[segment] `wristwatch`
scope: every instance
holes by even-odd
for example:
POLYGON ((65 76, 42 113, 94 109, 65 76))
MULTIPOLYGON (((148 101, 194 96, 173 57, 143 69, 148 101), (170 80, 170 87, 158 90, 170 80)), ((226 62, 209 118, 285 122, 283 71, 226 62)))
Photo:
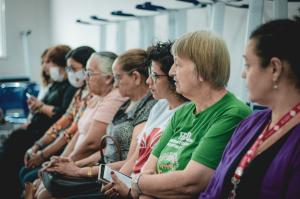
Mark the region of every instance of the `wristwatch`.
POLYGON ((134 175, 133 175, 131 183, 132 190, 133 189, 137 192, 138 196, 142 194, 142 191, 139 186, 139 180, 142 174, 141 173, 134 175))

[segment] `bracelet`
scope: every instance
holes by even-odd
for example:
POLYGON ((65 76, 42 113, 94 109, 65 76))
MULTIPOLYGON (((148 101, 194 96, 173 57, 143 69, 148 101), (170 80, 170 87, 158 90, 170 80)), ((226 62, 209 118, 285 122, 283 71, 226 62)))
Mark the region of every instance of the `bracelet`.
POLYGON ((142 191, 139 185, 139 181, 141 176, 142 176, 142 173, 140 173, 137 178, 137 182, 136 183, 139 195, 143 194, 142 193, 142 191))
POLYGON ((88 169, 87 175, 89 176, 87 177, 92 177, 92 167, 91 165, 88 169))
POLYGON ((136 175, 133 175, 132 180, 132 188, 137 191, 138 196, 142 194, 142 191, 138 183, 139 183, 140 178, 142 174, 143 173, 140 173, 136 175))

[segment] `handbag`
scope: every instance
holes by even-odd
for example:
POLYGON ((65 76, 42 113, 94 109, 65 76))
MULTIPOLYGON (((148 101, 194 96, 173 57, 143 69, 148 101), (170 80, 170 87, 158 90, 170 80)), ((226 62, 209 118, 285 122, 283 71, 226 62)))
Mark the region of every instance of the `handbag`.
POLYGON ((117 140, 113 137, 109 135, 103 135, 100 142, 100 156, 101 158, 99 162, 100 164, 104 164, 108 163, 122 160, 121 149, 121 148, 117 140), (104 150, 107 145, 108 147, 107 141, 110 140, 111 140, 113 144, 116 149, 116 153, 115 155, 117 156, 115 160, 116 161, 111 161, 107 160, 107 156, 104 155, 104 150))
POLYGON ((42 175, 42 180, 45 187, 50 194, 54 197, 64 197, 77 195, 82 194, 100 192, 101 188, 101 182, 97 181, 99 180, 95 178, 88 178, 76 177, 68 176, 57 173, 43 172, 42 175))
MULTIPOLYGON (((84 194, 91 193, 95 193, 100 192, 101 188, 102 182, 96 178, 86 177, 76 177, 64 175, 58 173, 52 172, 47 172, 43 171, 41 177, 44 185, 48 192, 54 197, 67 197, 84 194)), ((104 155, 103 149, 105 148, 107 140, 108 138, 112 141, 116 148, 119 158, 121 158, 121 153, 120 146, 113 136, 106 135, 101 138, 100 145, 100 150, 101 158, 99 163, 105 164, 104 155)))

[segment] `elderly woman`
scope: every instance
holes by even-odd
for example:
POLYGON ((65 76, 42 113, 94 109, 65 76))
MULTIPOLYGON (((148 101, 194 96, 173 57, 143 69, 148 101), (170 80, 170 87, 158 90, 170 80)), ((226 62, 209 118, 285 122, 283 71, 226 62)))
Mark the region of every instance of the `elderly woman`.
MULTIPOLYGON (((132 139, 132 135, 141 130, 144 126, 152 107, 156 102, 149 91, 146 81, 149 72, 147 71, 149 63, 147 59, 147 53, 141 49, 132 49, 119 56, 114 63, 113 68, 115 83, 118 88, 121 95, 129 98, 120 108, 115 115, 111 123, 107 129, 107 134, 115 138, 119 144, 121 149, 121 159, 118 159, 117 150, 116 152, 112 142, 107 141, 104 157, 99 157, 99 153, 98 151, 91 156, 90 160, 94 163, 100 159, 98 158, 104 158, 105 162, 111 163, 115 169, 119 169, 123 165, 128 154, 132 154, 136 146, 136 140, 132 139)), ((51 166, 44 170, 51 172, 56 172, 71 176, 91 177, 98 174, 98 166, 90 167, 79 167, 70 159, 56 157, 50 162, 51 166)), ((88 143, 96 139, 92 134, 87 134, 86 139, 77 148, 77 153, 88 149, 88 143)), ((69 157, 76 157, 76 148, 70 155, 69 157)), ((42 193, 39 198, 45 198, 46 193, 42 193)), ((66 197, 69 193, 65 193, 66 197)))
POLYGON ((37 178, 37 173, 40 168, 39 166, 49 157, 53 154, 55 154, 61 151, 63 146, 67 143, 63 136, 62 135, 59 137, 59 133, 65 130, 64 133, 68 133, 69 137, 70 137, 76 132, 77 128, 77 122, 82 112, 86 106, 86 101, 88 97, 88 92, 85 85, 84 80, 84 70, 87 62, 89 58, 95 50, 87 46, 82 46, 68 52, 68 54, 66 55, 68 67, 67 69, 68 79, 71 85, 79 89, 74 96, 73 99, 66 112, 60 119, 47 130, 43 137, 36 141, 34 145, 28 149, 24 157, 24 166, 20 171, 19 176, 22 185, 28 181, 32 181, 37 178), (61 139, 65 140, 62 144, 58 147, 52 144, 57 137, 61 139))
MULTIPOLYGON (((88 156, 82 153, 88 152, 93 147, 97 148, 99 146, 100 138, 105 134, 107 126, 112 120, 115 114, 120 107, 127 99, 127 98, 121 96, 118 90, 113 87, 112 65, 117 56, 117 55, 111 52, 100 52, 98 53, 93 53, 90 57, 87 63, 86 80, 89 91, 93 96, 87 100, 85 109, 80 113, 81 115, 79 119, 77 131, 73 137, 67 132, 63 132, 58 139, 54 143, 43 150, 44 156, 48 157, 54 154, 50 153, 61 148, 64 144, 68 143, 61 156, 69 157, 75 161, 79 160, 73 154, 84 157, 88 156), (82 146, 89 137, 93 138, 94 143, 89 142, 90 146, 82 146), (81 147, 87 151, 79 152, 81 147)), ((40 186, 38 193, 41 193, 39 197, 44 198, 49 197, 42 186, 40 186)))
POLYGON ((294 199, 299 198, 300 192, 299 186, 300 182, 300 109, 300 72, 299 68, 300 64, 299 51, 295 50, 299 48, 300 44, 300 26, 299 22, 286 19, 287 20, 275 20, 262 25, 255 30, 251 35, 244 54, 246 66, 242 75, 246 80, 250 100, 257 103, 265 105, 268 109, 255 113, 240 123, 226 148, 220 164, 216 171, 214 176, 207 189, 199 198, 275 198, 285 198, 294 199))
POLYGON ((224 149, 235 128, 240 121, 250 114, 250 109, 225 88, 229 78, 230 67, 229 54, 226 46, 223 40, 210 32, 202 31, 198 31, 185 34, 178 39, 171 48, 175 59, 175 63, 168 74, 175 77, 176 91, 192 101, 176 111, 160 140, 154 149, 146 164, 142 173, 133 177, 131 195, 134 197, 151 197, 164 198, 168 197, 179 198, 190 198, 194 197, 204 190, 219 163, 224 149))

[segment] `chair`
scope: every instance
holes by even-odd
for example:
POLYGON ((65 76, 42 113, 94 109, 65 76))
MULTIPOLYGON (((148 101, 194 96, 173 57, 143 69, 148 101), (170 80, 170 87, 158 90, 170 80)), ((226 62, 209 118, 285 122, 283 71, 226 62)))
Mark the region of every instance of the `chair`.
POLYGON ((25 123, 29 112, 27 105, 27 100, 26 93, 28 93, 32 95, 37 96, 39 91, 39 88, 37 84, 33 82, 30 82, 28 78, 10 78, 6 79, 1 79, 0 82, 0 107, 4 112, 6 122, 7 121, 14 123, 25 123))
POLYGON ((247 104, 252 110, 254 112, 266 109, 268 107, 261 105, 260 105, 256 103, 254 103, 246 102, 246 106, 247 104))

